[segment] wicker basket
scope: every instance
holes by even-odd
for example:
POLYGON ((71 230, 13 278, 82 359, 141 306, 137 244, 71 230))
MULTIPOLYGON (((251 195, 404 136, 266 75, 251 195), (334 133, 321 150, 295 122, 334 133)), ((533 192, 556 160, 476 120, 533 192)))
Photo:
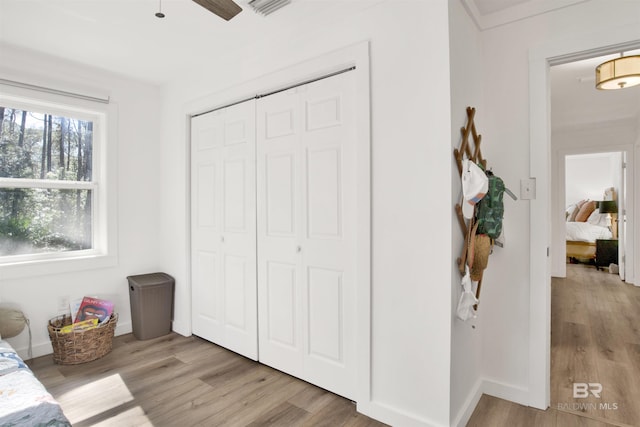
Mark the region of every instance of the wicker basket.
POLYGON ((71 324, 71 317, 68 315, 59 316, 54 318, 49 321, 48 330, 53 349, 53 358, 55 363, 63 365, 70 365, 83 363, 95 360, 104 356, 112 350, 112 342, 118 318, 118 314, 114 313, 107 322, 92 329, 74 331, 67 333, 61 333, 60 329, 65 326, 71 324))

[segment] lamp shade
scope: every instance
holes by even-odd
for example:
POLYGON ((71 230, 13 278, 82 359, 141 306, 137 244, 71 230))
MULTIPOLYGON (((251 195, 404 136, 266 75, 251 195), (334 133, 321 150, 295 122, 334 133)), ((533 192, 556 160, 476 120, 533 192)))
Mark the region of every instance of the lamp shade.
POLYGON ((630 87, 640 84, 640 55, 622 57, 607 61, 596 67, 596 88, 604 90, 619 89, 630 87))
POLYGON ((618 212, 617 205, 616 201, 602 201, 600 202, 599 203, 599 213, 616 213, 618 212))

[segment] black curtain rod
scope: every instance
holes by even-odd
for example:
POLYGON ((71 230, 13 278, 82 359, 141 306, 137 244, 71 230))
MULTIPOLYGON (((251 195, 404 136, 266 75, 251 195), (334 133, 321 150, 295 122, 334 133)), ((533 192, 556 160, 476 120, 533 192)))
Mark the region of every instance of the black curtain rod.
POLYGON ((315 78, 296 83, 285 87, 281 88, 262 94, 257 94, 253 96, 236 101, 235 102, 196 114, 192 115, 192 117, 196 117, 233 106, 253 99, 257 99, 261 98, 278 93, 297 87, 301 86, 318 81, 341 74, 347 72, 354 70, 357 67, 354 66, 315 78))

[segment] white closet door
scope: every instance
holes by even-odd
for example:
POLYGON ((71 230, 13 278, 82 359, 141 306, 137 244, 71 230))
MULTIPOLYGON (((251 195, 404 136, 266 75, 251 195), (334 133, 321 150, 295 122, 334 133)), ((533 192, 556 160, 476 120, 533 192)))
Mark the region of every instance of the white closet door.
POLYGON ((192 325, 193 333, 252 359, 257 360, 256 222, 255 185, 255 100, 243 103, 192 118, 191 175, 191 193, 192 325))
POLYGON ((356 178, 354 109, 355 105, 353 74, 349 72, 260 99, 257 108, 258 240, 258 296, 260 361, 343 396, 354 399, 356 386, 356 275, 356 178))

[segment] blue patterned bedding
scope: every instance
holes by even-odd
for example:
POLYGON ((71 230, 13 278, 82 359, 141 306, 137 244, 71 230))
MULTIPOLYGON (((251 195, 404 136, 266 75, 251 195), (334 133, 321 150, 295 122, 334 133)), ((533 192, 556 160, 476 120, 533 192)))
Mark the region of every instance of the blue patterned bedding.
POLYGON ((58 427, 71 425, 63 413, 60 406, 34 375, 9 344, 0 340, 0 427, 19 426, 47 426, 58 427))

